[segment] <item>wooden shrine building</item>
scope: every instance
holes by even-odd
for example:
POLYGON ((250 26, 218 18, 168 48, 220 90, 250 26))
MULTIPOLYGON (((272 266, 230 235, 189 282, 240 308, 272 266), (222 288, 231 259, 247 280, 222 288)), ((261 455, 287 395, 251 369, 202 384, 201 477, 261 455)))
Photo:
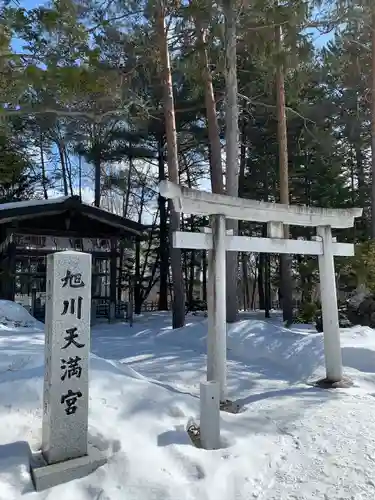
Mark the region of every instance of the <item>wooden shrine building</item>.
POLYGON ((44 320, 44 313, 46 282, 46 256, 56 251, 69 250, 83 251, 92 254, 92 315, 97 316, 105 316, 111 319, 124 316, 128 298, 130 278, 132 271, 132 251, 136 239, 141 238, 146 228, 142 225, 102 209, 81 202, 78 196, 74 196, 45 200, 33 200, 8 203, 0 205, 0 298, 18 302, 28 308, 39 320, 44 320))

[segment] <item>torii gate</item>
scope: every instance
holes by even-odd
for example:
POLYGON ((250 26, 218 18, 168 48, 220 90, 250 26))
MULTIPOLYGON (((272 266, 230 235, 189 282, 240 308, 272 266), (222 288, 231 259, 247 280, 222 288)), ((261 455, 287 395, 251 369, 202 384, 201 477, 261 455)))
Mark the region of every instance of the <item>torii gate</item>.
POLYGON ((348 228, 354 226, 354 219, 362 215, 362 208, 344 209, 329 209, 268 203, 190 189, 167 181, 162 181, 159 185, 159 191, 162 196, 173 201, 174 209, 178 212, 209 216, 211 217, 212 234, 204 233, 174 232, 173 237, 173 246, 177 248, 209 250, 208 261, 208 305, 207 370, 207 380, 220 382, 220 400, 225 401, 227 397, 226 370, 226 251, 237 251, 288 254, 318 255, 320 280, 320 289, 324 330, 324 343, 326 379, 329 383, 340 382, 342 378, 342 362, 334 264, 334 256, 354 256, 354 244, 338 243, 332 238, 331 228, 348 228), (268 238, 234 236, 226 233, 226 218, 267 223, 268 229, 268 238), (283 239, 283 224, 313 227, 317 227, 317 237, 314 241, 283 239))

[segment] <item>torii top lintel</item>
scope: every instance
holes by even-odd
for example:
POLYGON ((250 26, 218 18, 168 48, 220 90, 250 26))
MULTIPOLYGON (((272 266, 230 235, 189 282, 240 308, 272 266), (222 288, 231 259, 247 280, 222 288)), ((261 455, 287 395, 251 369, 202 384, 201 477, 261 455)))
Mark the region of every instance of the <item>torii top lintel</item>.
POLYGON ((306 226, 310 227, 329 226, 336 228, 348 228, 354 226, 354 219, 362 215, 363 208, 341 209, 331 209, 293 205, 288 205, 252 200, 190 189, 168 181, 162 181, 159 185, 159 191, 162 196, 173 201, 174 207, 177 212, 181 212, 199 215, 224 215, 227 219, 245 220, 257 222, 279 222, 289 225, 306 226))

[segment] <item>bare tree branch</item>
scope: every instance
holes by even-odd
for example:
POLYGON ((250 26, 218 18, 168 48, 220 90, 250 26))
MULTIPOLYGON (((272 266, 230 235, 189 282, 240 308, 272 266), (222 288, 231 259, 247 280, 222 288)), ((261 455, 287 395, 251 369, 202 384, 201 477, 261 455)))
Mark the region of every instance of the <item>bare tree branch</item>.
MULTIPOLYGON (((276 107, 277 106, 273 105, 251 99, 244 95, 239 93, 238 96, 242 98, 251 104, 257 106, 261 106, 266 108, 275 109, 276 107)), ((305 123, 309 122, 315 124, 315 122, 309 118, 305 117, 298 112, 292 108, 286 105, 285 109, 290 112, 301 118, 305 123)))
MULTIPOLYGON (((94 112, 86 111, 51 108, 44 108, 40 109, 34 108, 25 108, 15 109, 3 108, 0 112, 0 120, 2 116, 18 116, 35 115, 52 114, 59 117, 77 117, 86 118, 94 123, 98 123, 111 116, 120 116, 128 112, 128 108, 135 103, 132 102, 120 110, 118 109, 105 111, 99 114, 94 112)), ((141 106, 140 102, 135 104, 141 106)))

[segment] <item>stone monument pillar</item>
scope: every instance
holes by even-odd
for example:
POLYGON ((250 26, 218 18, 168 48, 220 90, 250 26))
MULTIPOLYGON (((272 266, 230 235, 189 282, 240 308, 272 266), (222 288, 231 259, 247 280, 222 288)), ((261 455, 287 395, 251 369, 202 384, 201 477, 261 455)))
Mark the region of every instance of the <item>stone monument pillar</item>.
POLYGON ((48 255, 47 264, 46 314, 45 335, 45 366, 42 441, 42 449, 40 455, 35 455, 32 467, 34 481, 37 491, 63 482, 83 476, 91 472, 105 461, 98 451, 92 448, 88 449, 89 362, 90 344, 91 282, 91 255, 81 252, 65 251, 48 255))

